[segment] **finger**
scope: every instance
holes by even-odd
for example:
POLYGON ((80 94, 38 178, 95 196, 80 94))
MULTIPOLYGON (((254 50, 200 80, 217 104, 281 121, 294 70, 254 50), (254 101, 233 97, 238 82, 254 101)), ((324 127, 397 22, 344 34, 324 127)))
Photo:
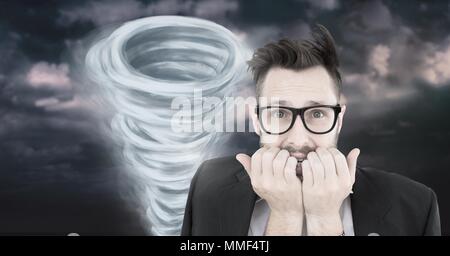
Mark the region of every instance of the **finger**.
POLYGON ((297 159, 294 157, 288 157, 285 168, 284 169, 284 175, 287 183, 292 183, 296 181, 295 179, 298 179, 297 175, 296 177, 296 173, 297 159))
POLYGON ((262 155, 267 149, 263 147, 262 147, 256 151, 253 155, 251 159, 251 171, 252 177, 260 177, 262 173, 262 155))
POLYGON ((274 159, 273 164, 273 170, 275 178, 284 181, 286 181, 284 171, 285 171, 285 167, 287 163, 287 161, 290 155, 288 151, 283 149, 284 150, 280 150, 274 159))
POLYGON ((262 175, 263 179, 272 179, 274 175, 273 170, 273 160, 280 150, 280 149, 276 147, 272 147, 264 152, 262 155, 262 175))
POLYGON ((350 152, 347 156, 347 163, 350 173, 352 184, 355 182, 356 166, 358 157, 360 153, 360 150, 357 148, 352 149, 350 152))
POLYGON ((314 185, 314 181, 313 176, 312 169, 308 160, 304 160, 302 163, 302 171, 303 181, 303 185, 307 187, 311 187, 314 185))
POLYGON ((336 168, 335 165, 333 156, 330 153, 327 149, 320 147, 316 149, 316 152, 321 162, 324 169, 325 179, 325 180, 330 179, 337 178, 336 168))
POLYGON ((338 176, 341 178, 350 178, 350 174, 349 172, 346 158, 338 149, 334 148, 330 148, 329 151, 332 155, 334 159, 337 172, 338 176))
POLYGON ((241 153, 240 153, 236 155, 236 160, 242 165, 249 176, 251 176, 251 161, 252 161, 251 157, 245 154, 241 153))
POLYGON ((323 183, 324 179, 324 169, 320 160, 316 152, 309 152, 307 156, 307 160, 308 159, 312 170, 314 181, 314 185, 319 185, 323 183))

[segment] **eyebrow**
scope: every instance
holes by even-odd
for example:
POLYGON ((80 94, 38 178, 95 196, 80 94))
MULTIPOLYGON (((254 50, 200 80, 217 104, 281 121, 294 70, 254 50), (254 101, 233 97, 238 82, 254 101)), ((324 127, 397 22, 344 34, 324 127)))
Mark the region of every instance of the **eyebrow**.
MULTIPOLYGON (((310 100, 311 101, 308 101, 304 104, 307 106, 321 105, 325 105, 327 104, 323 102, 310 100)), ((290 101, 284 100, 280 100, 272 103, 278 103, 279 105, 292 106, 293 106, 292 102, 290 101)))

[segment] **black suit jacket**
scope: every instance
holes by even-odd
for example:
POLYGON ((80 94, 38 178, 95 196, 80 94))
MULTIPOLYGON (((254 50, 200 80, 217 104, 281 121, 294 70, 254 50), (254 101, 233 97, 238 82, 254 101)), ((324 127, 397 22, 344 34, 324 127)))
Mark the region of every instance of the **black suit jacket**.
MULTIPOLYGON (((355 235, 365 236, 371 233, 382 235, 441 235, 439 212, 436 196, 431 189, 421 184, 396 174, 358 166, 356 173, 356 179, 351 196, 351 205, 355 235)), ((201 165, 192 180, 185 211, 181 235, 187 236, 196 235, 212 236, 217 235, 247 236, 254 205, 257 196, 252 189, 249 176, 234 156, 209 160, 201 165)))

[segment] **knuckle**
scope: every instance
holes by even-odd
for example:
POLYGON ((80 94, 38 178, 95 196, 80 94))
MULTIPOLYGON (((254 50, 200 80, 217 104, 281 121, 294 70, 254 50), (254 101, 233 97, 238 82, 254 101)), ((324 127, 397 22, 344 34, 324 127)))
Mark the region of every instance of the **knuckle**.
POLYGON ((313 167, 318 170, 321 170, 322 169, 322 165, 321 164, 317 162, 313 162, 313 167))
POLYGON ((335 157, 341 161, 346 162, 346 158, 343 154, 339 154, 335 157))
POLYGON ((298 160, 294 157, 289 157, 287 163, 287 165, 291 167, 295 165, 296 165, 297 161, 298 160))
POLYGON ((274 170, 277 170, 282 169, 282 165, 283 165, 281 160, 278 159, 273 161, 273 165, 272 165, 274 170))
POLYGON ((308 160, 304 160, 301 165, 302 165, 302 168, 307 168, 309 164, 309 161, 308 160))
POLYGON ((335 155, 339 154, 339 151, 335 148, 330 148, 329 151, 331 154, 335 155))
POLYGON ((335 152, 332 152, 331 154, 333 158, 339 160, 341 155, 335 152))
POLYGON ((327 162, 334 162, 333 158, 329 153, 328 155, 324 155, 323 158, 324 161, 327 162))
POLYGON ((343 156, 345 158, 343 154, 338 150, 336 148, 332 148, 331 150, 330 148, 330 153, 336 158, 342 159, 343 156))
POLYGON ((273 158, 274 154, 274 152, 272 151, 266 151, 263 153, 263 157, 264 159, 273 158))
POLYGON ((261 147, 263 148, 258 149, 252 156, 253 157, 259 157, 257 156, 261 155, 266 151, 265 148, 261 147))
POLYGON ((284 156, 290 153, 285 149, 281 149, 279 152, 280 157, 281 156, 284 156))

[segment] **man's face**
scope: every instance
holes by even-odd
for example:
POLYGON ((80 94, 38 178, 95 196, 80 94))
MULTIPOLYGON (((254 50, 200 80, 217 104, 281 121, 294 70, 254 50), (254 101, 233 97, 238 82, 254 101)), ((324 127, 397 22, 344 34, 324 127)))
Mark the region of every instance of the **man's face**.
MULTIPOLYGON (((300 108, 317 105, 335 105, 339 104, 339 99, 334 81, 329 75, 325 68, 321 66, 317 66, 299 71, 281 68, 271 68, 268 72, 263 82, 259 103, 261 107, 270 105, 300 108)), ((343 106, 341 112, 338 116, 336 125, 329 133, 323 134, 315 134, 307 130, 303 124, 299 116, 295 117, 294 125, 286 133, 278 135, 272 135, 265 132, 262 128, 255 113, 252 116, 253 123, 256 132, 260 137, 260 142, 261 146, 277 147, 288 150, 292 155, 298 159, 297 171, 301 172, 301 166, 300 164, 309 152, 314 150, 318 147, 328 148, 337 146, 338 137, 342 124, 343 116, 345 112, 345 106, 343 106)))

